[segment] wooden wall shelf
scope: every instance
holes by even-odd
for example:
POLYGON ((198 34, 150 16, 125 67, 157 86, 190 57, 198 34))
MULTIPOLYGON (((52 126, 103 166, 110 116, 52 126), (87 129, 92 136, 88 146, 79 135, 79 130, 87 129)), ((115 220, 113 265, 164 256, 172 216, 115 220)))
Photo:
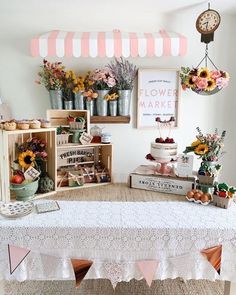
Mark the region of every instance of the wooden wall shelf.
POLYGON ((128 124, 130 121, 130 116, 91 116, 90 119, 90 123, 96 123, 111 124, 128 124))

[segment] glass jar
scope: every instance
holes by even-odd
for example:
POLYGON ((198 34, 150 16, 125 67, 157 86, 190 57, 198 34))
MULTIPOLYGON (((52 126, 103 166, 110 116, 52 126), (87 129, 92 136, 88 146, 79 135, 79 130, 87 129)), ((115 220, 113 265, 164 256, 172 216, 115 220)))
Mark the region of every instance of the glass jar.
POLYGON ((101 140, 101 141, 103 144, 107 144, 111 143, 111 134, 109 133, 102 133, 101 140))
POLYGON ((90 129, 90 134, 93 136, 92 143, 100 143, 101 141, 102 128, 101 128, 96 125, 90 129))

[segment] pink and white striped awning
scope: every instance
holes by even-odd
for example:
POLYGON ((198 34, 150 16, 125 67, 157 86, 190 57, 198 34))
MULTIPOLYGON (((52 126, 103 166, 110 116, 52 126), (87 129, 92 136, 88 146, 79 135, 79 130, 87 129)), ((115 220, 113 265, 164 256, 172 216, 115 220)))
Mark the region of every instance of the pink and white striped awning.
POLYGON ((155 33, 131 33, 115 30, 110 32, 76 32, 54 31, 44 34, 31 40, 31 54, 34 56, 48 57, 46 56, 69 57, 120 57, 131 57, 174 56, 182 56, 186 54, 187 46, 187 38, 178 33, 162 31, 155 33))

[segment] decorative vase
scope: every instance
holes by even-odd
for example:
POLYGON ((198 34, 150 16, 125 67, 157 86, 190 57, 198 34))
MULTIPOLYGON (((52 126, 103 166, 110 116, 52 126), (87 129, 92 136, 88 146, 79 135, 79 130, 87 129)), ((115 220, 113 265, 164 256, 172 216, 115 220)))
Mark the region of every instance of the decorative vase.
POLYGON ((94 104, 94 100, 86 100, 85 106, 86 104, 86 111, 87 109, 90 113, 90 116, 94 116, 95 115, 94 104))
POLYGON ((112 116, 117 116, 117 100, 110 100, 109 103, 109 115, 112 116))
POLYGON ((37 192, 38 188, 39 178, 38 178, 32 182, 25 184, 12 184, 10 185, 10 189, 15 193, 17 202, 18 201, 27 201, 33 199, 36 192, 37 192))
POLYGON ((108 107, 108 103, 106 99, 104 98, 109 92, 109 90, 97 90, 98 96, 96 100, 96 105, 97 115, 100 116, 107 116, 108 107))
POLYGON ((49 90, 50 102, 52 110, 53 109, 63 109, 63 98, 62 91, 60 90, 49 90))
POLYGON ((121 116, 128 116, 130 115, 130 111, 131 95, 132 90, 118 90, 118 96, 119 94, 118 103, 118 114, 121 116))
POLYGON ((84 98, 83 93, 84 92, 80 91, 79 92, 74 94, 74 108, 77 110, 83 110, 85 109, 84 102, 84 98))
POLYGON ((68 110, 72 110, 73 108, 73 94, 71 90, 69 89, 65 90, 63 93, 64 105, 64 109, 68 110))
POLYGON ((192 88, 192 91, 200 95, 208 96, 211 95, 218 93, 222 88, 221 89, 217 87, 216 88, 210 91, 203 91, 205 90, 201 91, 198 91, 192 88))

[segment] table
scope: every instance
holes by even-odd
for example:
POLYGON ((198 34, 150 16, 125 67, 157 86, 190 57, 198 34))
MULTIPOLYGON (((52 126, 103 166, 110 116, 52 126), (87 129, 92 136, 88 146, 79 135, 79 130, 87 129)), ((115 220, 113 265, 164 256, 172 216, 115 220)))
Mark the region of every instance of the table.
POLYGON ((114 284, 120 281, 128 281, 133 278, 141 279, 141 275, 135 266, 135 260, 155 259, 160 262, 154 279, 182 277, 186 279, 206 279, 213 280, 218 279, 234 281, 236 277, 236 220, 236 206, 226 210, 209 205, 205 207, 188 202, 82 202, 58 201, 62 210, 43 214, 34 213, 21 219, 15 220, 0 219, 0 243, 1 247, 0 270, 6 269, 7 258, 6 247, 7 243, 22 247, 30 248, 32 253, 12 276, 5 272, 5 279, 18 279, 18 280, 43 278, 52 279, 71 279, 73 275, 68 257, 91 259, 95 262, 86 279, 109 278, 114 284), (200 253, 201 249, 223 244, 222 264, 220 276, 200 253))

